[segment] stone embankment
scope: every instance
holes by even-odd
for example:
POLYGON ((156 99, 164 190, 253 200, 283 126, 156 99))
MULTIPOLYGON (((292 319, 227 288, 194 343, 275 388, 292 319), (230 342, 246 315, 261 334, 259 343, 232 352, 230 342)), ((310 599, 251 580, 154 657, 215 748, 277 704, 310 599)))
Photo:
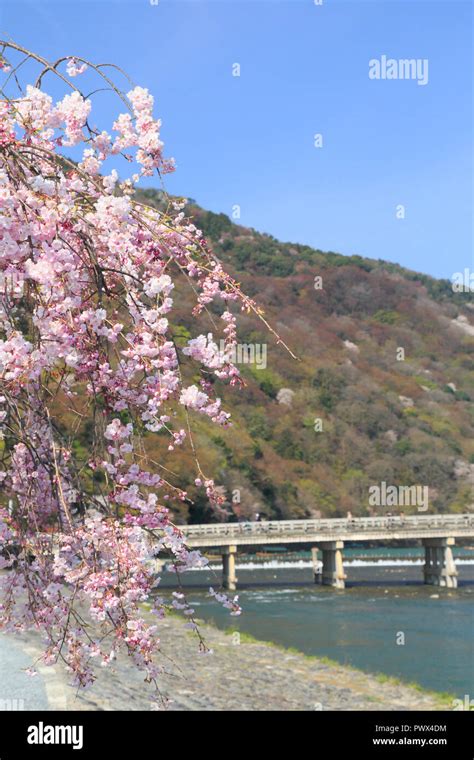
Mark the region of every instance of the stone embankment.
MULTIPOLYGON (((337 710, 443 710, 452 708, 448 700, 387 678, 369 674, 271 645, 224 632, 203 624, 200 629, 213 654, 199 654, 197 636, 184 628, 182 621, 173 616, 160 623, 163 658, 166 670, 160 685, 163 698, 168 699, 168 710, 337 710)), ((151 689, 124 656, 117 661, 113 669, 104 669, 93 688, 80 693, 68 686, 59 666, 55 666, 55 677, 62 681, 64 709, 95 710, 149 710, 151 706, 151 689)), ((22 636, 23 643, 31 654, 37 644, 31 636, 22 636)))

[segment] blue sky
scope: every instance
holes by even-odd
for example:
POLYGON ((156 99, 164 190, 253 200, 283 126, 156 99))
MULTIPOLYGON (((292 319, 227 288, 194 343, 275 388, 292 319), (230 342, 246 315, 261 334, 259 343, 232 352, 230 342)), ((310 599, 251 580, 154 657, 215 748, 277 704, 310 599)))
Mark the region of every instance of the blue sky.
MULTIPOLYGON (((154 6, 147 0, 60 0, 0 0, 0 32, 49 58, 71 53, 100 62, 114 62, 123 67, 138 84, 148 87, 156 97, 156 113, 162 118, 166 155, 176 157, 178 172, 165 178, 168 191, 191 197, 206 208, 231 214, 235 204, 241 208, 240 222, 288 241, 305 243, 327 250, 391 260, 416 270, 446 277, 473 265, 472 202, 472 2, 324 0, 320 7, 311 0, 210 0, 161 0, 154 6), (373 80, 368 77, 369 60, 382 57, 428 59, 428 83, 423 86, 412 80, 373 80), (323 148, 314 147, 314 134, 322 134, 323 148), (405 219, 396 218, 397 205, 405 206, 405 219), (232 76, 232 65, 240 63, 240 77, 232 76)), ((109 128, 118 105, 106 94, 97 102, 101 128, 109 128)))

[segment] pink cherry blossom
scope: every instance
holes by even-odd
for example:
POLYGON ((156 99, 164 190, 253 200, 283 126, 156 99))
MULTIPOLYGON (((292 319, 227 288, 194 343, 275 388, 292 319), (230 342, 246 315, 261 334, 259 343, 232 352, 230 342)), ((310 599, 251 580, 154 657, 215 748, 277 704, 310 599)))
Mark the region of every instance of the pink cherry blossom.
POLYGON ((86 63, 79 64, 75 58, 71 58, 68 62, 66 70, 70 77, 74 77, 79 75, 85 72, 88 68, 86 63))
MULTIPOLYGON (((0 271, 26 285, 14 294, 0 291, 0 432, 3 468, 0 474, 0 626, 6 630, 41 629, 45 639, 44 664, 63 663, 76 686, 90 687, 102 667, 108 667, 120 650, 125 650, 148 682, 157 686, 161 669, 159 627, 144 616, 143 603, 150 600, 158 623, 170 604, 156 595, 157 580, 151 561, 159 551, 168 555, 178 573, 206 563, 199 553, 188 548, 182 531, 171 522, 168 504, 188 498, 178 482, 166 480, 162 468, 146 456, 146 439, 160 431, 172 452, 192 437, 192 430, 178 421, 185 405, 191 420, 197 412, 224 426, 230 422, 212 383, 188 384, 200 366, 232 385, 239 381, 239 370, 216 347, 221 339, 230 349, 237 341, 237 321, 231 307, 258 314, 257 308, 219 264, 193 223, 185 217, 182 203, 170 200, 167 213, 139 204, 133 195, 139 178, 172 170, 172 163, 163 157, 159 120, 153 116, 154 99, 146 89, 135 86, 121 102, 120 112, 108 131, 94 127, 93 102, 64 76, 57 80, 66 90, 57 104, 41 87, 67 59, 66 74, 104 77, 102 69, 70 57, 44 67, 44 60, 29 51, 22 52, 40 67, 36 86, 28 85, 22 95, 0 96, 0 271), (222 307, 222 337, 197 333, 183 350, 176 348, 170 329, 174 315, 174 287, 177 277, 188 277, 197 295, 193 313, 198 317, 212 300, 222 307), (81 460, 73 436, 88 420, 94 420, 91 448, 81 460), (126 150, 124 168, 131 167, 131 176, 122 178, 106 162, 126 150), (83 159, 75 165, 63 150, 78 145, 83 159), (95 626, 88 628, 84 609, 95 626)), ((203 473, 196 451, 194 480, 217 510, 225 499, 213 479, 203 473)), ((170 603, 184 612, 194 630, 193 608, 183 596, 170 603)), ((211 593, 235 615, 240 611, 238 602, 217 591, 211 593)), ((16 55, 22 48, 4 41, 4 50, 16 55)))

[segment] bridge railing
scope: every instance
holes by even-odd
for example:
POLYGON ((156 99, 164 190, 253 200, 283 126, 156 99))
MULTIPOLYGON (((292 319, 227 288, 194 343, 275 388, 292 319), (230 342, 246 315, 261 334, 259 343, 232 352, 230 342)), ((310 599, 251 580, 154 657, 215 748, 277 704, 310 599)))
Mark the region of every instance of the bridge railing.
POLYGON ((386 516, 365 518, 348 518, 274 521, 246 522, 218 524, 205 524, 180 526, 187 537, 222 536, 250 536, 281 535, 325 533, 331 534, 352 532, 357 533, 381 530, 409 532, 414 530, 474 528, 474 514, 469 514, 461 515, 422 515, 403 517, 398 516, 390 517, 386 516))

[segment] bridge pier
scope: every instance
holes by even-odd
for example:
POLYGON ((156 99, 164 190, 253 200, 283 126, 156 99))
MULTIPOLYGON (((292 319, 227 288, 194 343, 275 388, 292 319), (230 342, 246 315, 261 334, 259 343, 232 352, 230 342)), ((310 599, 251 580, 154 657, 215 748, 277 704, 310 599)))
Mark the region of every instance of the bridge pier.
POLYGON ((222 562, 223 560, 223 587, 228 590, 235 591, 237 586, 237 579, 235 571, 235 556, 237 552, 237 546, 233 545, 223 547, 222 562))
POLYGON ((344 589, 346 576, 344 572, 342 551, 344 547, 344 542, 340 540, 319 543, 319 547, 322 551, 322 558, 323 563, 322 572, 315 574, 315 581, 325 585, 329 585, 335 588, 344 589))
POLYGON ((423 539, 423 543, 425 550, 424 583, 444 587, 453 588, 457 587, 457 572, 453 556, 452 547, 455 543, 455 538, 451 537, 445 538, 433 538, 423 539))
POLYGON ((314 581, 316 584, 321 583, 321 577, 322 567, 321 563, 319 559, 319 547, 312 547, 311 550, 314 581))

